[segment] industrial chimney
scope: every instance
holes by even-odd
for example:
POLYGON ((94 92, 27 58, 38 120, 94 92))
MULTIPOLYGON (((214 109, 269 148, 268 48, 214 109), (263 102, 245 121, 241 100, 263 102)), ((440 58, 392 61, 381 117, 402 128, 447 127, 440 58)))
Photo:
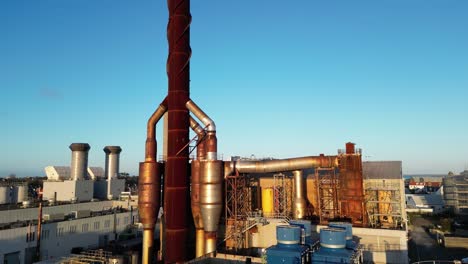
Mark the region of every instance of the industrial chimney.
POLYGON ((75 181, 79 180, 83 180, 85 179, 87 174, 88 160, 88 152, 90 149, 90 145, 86 143, 73 143, 68 147, 71 149, 72 153, 71 169, 70 174, 70 179, 75 181))
POLYGON ((117 178, 117 177, 119 173, 119 157, 122 150, 119 146, 107 146, 102 150, 106 153, 105 168, 105 176, 107 179, 107 198, 110 200, 114 199, 113 198, 111 184, 113 179, 117 178))

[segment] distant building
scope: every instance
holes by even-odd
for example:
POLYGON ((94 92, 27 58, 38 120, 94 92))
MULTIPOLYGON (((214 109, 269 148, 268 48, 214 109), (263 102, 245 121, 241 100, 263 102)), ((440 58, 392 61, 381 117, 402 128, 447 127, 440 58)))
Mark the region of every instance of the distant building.
POLYGON ((453 173, 449 173, 448 176, 443 179, 443 197, 445 201, 447 206, 451 208, 454 212, 456 214, 464 215, 468 215, 468 171, 466 170, 457 175, 453 175, 453 173))
POLYGON ((442 196, 440 192, 437 192, 429 194, 406 194, 406 203, 407 207, 406 211, 409 212, 425 213, 436 214, 444 212, 446 209, 444 201, 442 196))
MULTIPOLYGON (((109 242, 116 239, 117 234, 123 231, 130 225, 138 222, 138 212, 136 208, 125 208, 126 203, 117 201, 96 202, 47 206, 43 206, 43 222, 41 234, 40 252, 41 260, 58 260, 62 257, 70 254, 73 248, 93 249, 104 246, 109 242)), ((36 251, 38 235, 37 230, 38 207, 10 210, 0 210, 0 263, 32 263, 36 251)))

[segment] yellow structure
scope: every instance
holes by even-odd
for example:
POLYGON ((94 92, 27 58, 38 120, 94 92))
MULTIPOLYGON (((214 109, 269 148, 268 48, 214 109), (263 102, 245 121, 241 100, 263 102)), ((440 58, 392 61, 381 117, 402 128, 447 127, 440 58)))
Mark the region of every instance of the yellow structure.
POLYGON ((273 204, 274 199, 273 194, 274 196, 273 189, 274 188, 262 188, 262 207, 263 215, 267 217, 272 215, 274 212, 274 202, 273 204))

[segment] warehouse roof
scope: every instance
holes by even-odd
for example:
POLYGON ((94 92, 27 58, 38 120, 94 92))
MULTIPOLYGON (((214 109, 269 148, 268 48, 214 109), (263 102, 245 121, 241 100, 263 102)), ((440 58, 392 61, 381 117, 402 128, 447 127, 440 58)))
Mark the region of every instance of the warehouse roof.
POLYGON ((402 161, 366 161, 362 163, 363 165, 363 178, 366 179, 402 179, 402 161))

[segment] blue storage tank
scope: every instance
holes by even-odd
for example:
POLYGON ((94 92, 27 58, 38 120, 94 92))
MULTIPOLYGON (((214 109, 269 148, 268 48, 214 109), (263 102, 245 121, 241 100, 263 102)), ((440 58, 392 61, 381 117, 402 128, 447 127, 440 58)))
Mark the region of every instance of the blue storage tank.
POLYGON ((302 244, 309 245, 307 246, 312 246, 313 242, 311 237, 312 233, 312 229, 311 222, 306 220, 292 220, 288 223, 293 226, 300 226, 303 231, 303 236, 304 238, 302 244))
POLYGON ((302 245, 299 244, 301 239, 301 228, 297 226, 279 225, 281 226, 277 226, 276 231, 277 245, 267 248, 266 253, 267 259, 267 263, 272 264, 305 264, 310 263, 308 253, 308 246, 302 245))
POLYGON ((355 250, 357 247, 357 245, 353 240, 352 224, 351 223, 343 222, 331 222, 327 225, 331 228, 340 228, 345 230, 346 232, 346 248, 355 250))
POLYGON ((313 263, 352 263, 352 259, 354 255, 354 251, 352 250, 346 249, 346 231, 342 228, 324 228, 320 230, 320 247, 317 251, 313 253, 311 259, 313 263))

